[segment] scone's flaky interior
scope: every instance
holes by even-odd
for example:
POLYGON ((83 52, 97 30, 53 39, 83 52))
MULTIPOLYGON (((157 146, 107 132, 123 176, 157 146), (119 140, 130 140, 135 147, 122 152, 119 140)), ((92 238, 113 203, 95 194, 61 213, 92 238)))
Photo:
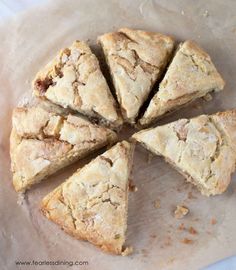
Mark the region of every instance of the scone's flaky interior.
POLYGON ((209 55, 200 48, 192 41, 187 41, 180 45, 162 81, 159 86, 159 89, 150 102, 143 116, 139 121, 140 126, 147 126, 167 113, 174 111, 196 99, 204 96, 208 93, 214 91, 219 91, 223 89, 225 83, 212 62, 209 55))
POLYGON ((117 32, 104 34, 98 38, 98 40, 102 47, 110 70, 118 101, 121 107, 122 114, 126 122, 133 124, 138 115, 140 108, 148 97, 149 94, 154 84, 160 77, 170 58, 174 45, 173 39, 167 36, 157 33, 146 32, 139 30, 134 30, 126 28, 122 28, 117 32))
POLYGON ((133 146, 129 143, 124 141, 117 144, 103 154, 98 157, 72 175, 69 179, 45 197, 42 203, 42 211, 48 218, 62 227, 64 231, 77 238, 89 241, 95 245, 99 246, 102 250, 116 254, 122 254, 127 226, 128 192, 128 180, 131 167, 133 151, 133 146))
POLYGON ((225 191, 231 180, 231 174, 235 171, 236 153, 236 110, 233 110, 209 116, 203 115, 189 120, 183 119, 161 126, 141 131, 133 135, 133 139, 143 144, 147 149, 156 154, 162 156, 178 170, 190 181, 198 187, 203 194, 208 195, 212 195, 219 194, 225 191))
POLYGON ((116 141, 117 137, 116 133, 106 128, 100 127, 89 122, 81 117, 70 115, 65 116, 52 112, 46 110, 39 106, 27 108, 21 107, 14 109, 12 119, 13 126, 10 139, 10 144, 11 166, 13 174, 13 183, 16 191, 24 191, 34 184, 53 173, 92 152, 106 145, 116 141))
POLYGON ((97 58, 91 51, 89 47, 85 42, 79 41, 75 41, 72 46, 63 50, 37 74, 33 82, 34 94, 37 96, 43 97, 63 107, 75 110, 87 116, 97 118, 108 125, 116 128, 122 124, 122 120, 116 110, 116 104, 114 99, 110 92, 109 88, 100 68, 97 58))

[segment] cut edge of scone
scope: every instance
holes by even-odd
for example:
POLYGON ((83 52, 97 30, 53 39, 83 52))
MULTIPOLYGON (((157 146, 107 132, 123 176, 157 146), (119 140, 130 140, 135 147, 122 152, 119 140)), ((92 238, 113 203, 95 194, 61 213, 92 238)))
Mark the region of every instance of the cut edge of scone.
POLYGON ((232 110, 228 110, 216 113, 210 116, 212 120, 215 124, 218 130, 227 136, 228 144, 230 144, 235 152, 236 154, 236 109, 230 109, 232 110))
POLYGON ((104 251, 118 255, 127 255, 132 251, 132 247, 125 247, 125 242, 127 226, 128 208, 128 193, 129 175, 131 171, 134 147, 134 144, 123 141, 118 143, 83 167, 79 169, 63 183, 43 199, 41 205, 41 211, 47 218, 60 226, 62 230, 80 240, 86 240, 99 247, 104 251))
MULTIPOLYGON (((211 115, 201 115, 197 117, 190 119, 181 119, 165 125, 154 128, 149 128, 145 130, 140 131, 136 133, 132 136, 132 141, 138 142, 145 148, 149 151, 156 155, 163 157, 166 161, 181 174, 184 176, 187 181, 195 185, 202 194, 207 196, 220 194, 224 192, 227 188, 231 180, 232 173, 235 171, 236 159, 236 110, 229 110, 227 111, 221 112, 211 115), (222 156, 227 159, 231 159, 231 161, 227 163, 227 169, 229 172, 224 179, 220 179, 216 177, 216 183, 213 181, 217 170, 211 171, 209 178, 206 180, 212 179, 212 183, 216 185, 212 189, 212 186, 199 181, 195 178, 190 175, 184 168, 180 168, 176 162, 166 156, 162 153, 158 151, 157 147, 154 146, 148 143, 148 136, 156 136, 153 134, 147 134, 153 131, 159 129, 156 133, 158 137, 159 144, 163 143, 162 136, 163 136, 162 132, 164 132, 161 127, 166 127, 172 125, 181 121, 190 121, 196 119, 200 119, 200 117, 207 117, 210 124, 212 124, 217 132, 219 133, 222 141, 220 145, 216 147, 221 147, 221 149, 217 150, 212 158, 210 162, 216 162, 216 166, 222 166, 223 159, 222 156), (227 154, 223 152, 223 147, 228 147, 227 154)), ((180 129, 180 136, 187 131, 183 129, 180 129)), ((165 142, 160 149, 165 148, 165 142)), ((220 169, 224 171, 224 167, 220 169)), ((204 127, 202 127, 203 131, 204 133, 204 127)))
POLYGON ((91 123, 84 118, 72 115, 64 115, 48 111, 40 106, 34 106, 32 107, 18 107, 13 110, 12 121, 13 126, 10 137, 10 146, 11 168, 13 175, 13 183, 14 187, 17 192, 24 192, 32 186, 64 167, 107 145, 112 144, 117 140, 117 136, 115 132, 109 129, 91 123))
MULTIPOLYGON (((160 84, 157 92, 151 100, 144 113, 139 120, 137 126, 139 128, 144 128, 149 126, 154 123, 158 120, 182 108, 187 106, 196 100, 196 99, 203 98, 206 96, 210 96, 211 93, 221 91, 225 87, 225 82, 220 74, 217 70, 209 55, 193 41, 187 40, 179 45, 163 79, 160 84), (161 100, 160 91, 161 89, 161 95, 164 95, 164 91, 168 91, 165 88, 169 80, 169 75, 170 71, 176 63, 180 53, 191 59, 194 67, 198 68, 203 72, 207 73, 208 76, 212 77, 207 79, 213 81, 212 86, 207 89, 199 89, 192 93, 183 93, 183 95, 175 99, 170 99, 166 101, 161 100), (208 64, 211 69, 211 76, 203 61, 208 64), (195 62, 199 58, 199 63, 195 62), (203 64, 201 67, 201 60, 203 64)), ((179 69, 182 67, 178 63, 179 69)), ((177 78, 176 82, 179 83, 177 78)), ((181 72, 180 70, 176 72, 181 72)), ((179 89, 182 91, 184 89, 179 89)), ((187 89, 184 90, 187 91, 187 89)))
POLYGON ((123 120, 119 111, 118 106, 110 91, 109 87, 101 70, 97 57, 93 53, 87 43, 83 41, 75 40, 71 46, 61 50, 57 54, 52 60, 37 73, 32 83, 33 90, 33 94, 41 99, 45 99, 60 106, 74 110, 90 118, 90 120, 97 120, 101 124, 114 129, 120 129, 123 123, 123 120))
MULTIPOLYGON (((112 32, 104 34, 98 37, 97 42, 101 47, 106 60, 106 63, 109 69, 118 102, 119 103, 122 115, 125 122, 133 126, 135 124, 141 109, 144 103, 148 98, 155 84, 160 78, 165 70, 171 58, 174 48, 175 42, 173 37, 156 32, 151 32, 123 27, 116 32, 112 32), (112 66, 112 61, 110 61, 109 55, 120 56, 120 66, 124 69, 119 71, 120 75, 124 72, 127 73, 131 83, 136 80, 134 78, 134 69, 140 68, 149 73, 151 83, 147 90, 142 89, 141 92, 146 92, 140 96, 140 97, 134 93, 133 95, 137 101, 140 99, 140 104, 131 105, 129 109, 125 101, 125 94, 129 89, 122 90, 118 85, 119 80, 120 84, 124 84, 124 77, 116 78, 115 73, 117 73, 112 66), (126 49, 122 51, 122 56, 117 54, 117 52, 121 50, 118 43, 122 44, 125 40, 133 44, 140 45, 139 49, 130 48, 126 57, 124 55, 128 49, 128 45, 125 45, 126 49), (158 45, 153 43, 158 40, 161 41, 166 45, 165 51, 160 47, 165 45, 159 45, 159 57, 150 57, 151 53, 148 55, 147 51, 154 52, 154 47, 158 45), (150 50, 144 50, 144 44, 149 42, 150 50), (112 46, 117 47, 117 51, 115 55, 112 52, 112 46), (131 55, 133 51, 134 53, 133 60, 131 55), (135 64, 130 62, 134 60, 135 64), (146 52, 147 57, 144 56, 146 52)), ((137 85, 141 85, 140 81, 137 85)), ((137 78, 141 80, 142 82, 142 78, 137 78)))

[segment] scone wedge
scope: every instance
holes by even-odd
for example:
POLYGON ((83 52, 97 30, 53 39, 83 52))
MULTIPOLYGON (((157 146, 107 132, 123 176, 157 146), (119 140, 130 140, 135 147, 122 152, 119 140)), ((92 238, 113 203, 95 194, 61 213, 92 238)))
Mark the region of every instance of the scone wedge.
POLYGON ((204 51, 195 43, 191 41, 186 41, 180 45, 162 81, 159 86, 159 89, 150 102, 143 116, 139 121, 139 126, 147 126, 154 122, 166 114, 173 112, 198 98, 205 96, 209 93, 214 91, 216 92, 222 90, 225 84, 223 79, 217 71, 208 54, 204 51))
POLYGON ((168 63, 174 47, 174 40, 170 37, 162 34, 137 30, 122 28, 116 32, 104 34, 98 38, 98 41, 101 45, 108 64, 115 89, 117 98, 120 105, 122 114, 125 121, 131 124, 134 124, 138 115, 140 108, 148 97, 154 84, 159 79, 168 63))
POLYGON ((41 70, 36 76, 33 82, 34 94, 39 97, 43 98, 63 107, 75 110, 91 118, 95 118, 104 124, 110 127, 117 128, 122 124, 122 119, 116 109, 116 103, 111 93, 107 83, 101 71, 98 60, 86 43, 82 41, 75 41, 71 46, 60 51, 58 55, 41 70))
POLYGON ((161 126, 140 131, 132 136, 134 140, 139 142, 146 148, 154 154, 162 156, 181 173, 186 177, 187 181, 192 182, 206 196, 220 194, 226 190, 231 180, 231 174, 235 171, 236 153, 236 110, 232 110, 209 115, 203 115, 190 119, 183 119, 161 126))
POLYGON ((124 247, 127 224, 128 196, 128 181, 132 163, 133 149, 133 145, 125 141, 118 143, 110 149, 83 167, 78 170, 62 184, 49 194, 43 199, 41 208, 44 215, 51 220, 60 226, 64 231, 78 239, 86 240, 101 248, 104 251, 116 254, 124 254, 128 251, 124 247))
POLYGON ((13 184, 16 191, 23 192, 34 184, 39 182, 46 177, 92 152, 106 145, 114 143, 117 139, 117 134, 109 129, 92 124, 83 118, 72 115, 61 115, 57 113, 48 111, 40 106, 35 106, 31 107, 19 107, 14 109, 12 119, 12 130, 10 138, 10 145, 11 167, 13 174, 13 184))

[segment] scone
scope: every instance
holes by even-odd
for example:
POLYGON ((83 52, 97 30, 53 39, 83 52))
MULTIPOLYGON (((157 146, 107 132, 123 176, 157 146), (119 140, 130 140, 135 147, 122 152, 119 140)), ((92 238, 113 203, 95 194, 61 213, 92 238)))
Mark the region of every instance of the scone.
POLYGON ((132 162, 133 150, 133 145, 124 141, 117 144, 82 168, 78 169, 75 173, 62 184, 49 194, 43 199, 41 208, 44 215, 51 220, 60 226, 64 231, 78 239, 86 240, 101 248, 102 250, 116 254, 125 254, 126 252, 124 247, 127 224, 128 196, 128 181, 132 162))
POLYGON ((224 81, 213 64, 209 55, 200 48, 192 41, 186 41, 180 45, 162 81, 159 86, 159 89, 150 102, 143 116, 139 121, 139 126, 147 126, 154 122, 166 114, 174 111, 198 98, 202 97, 213 91, 217 92, 224 88, 224 81))
POLYGON ((65 116, 57 113, 50 112, 38 106, 29 108, 23 107, 19 107, 13 110, 12 122, 13 126, 10 138, 10 146, 11 166, 13 174, 13 184, 16 191, 23 192, 34 184, 39 182, 44 178, 52 174, 62 168, 81 158, 97 149, 101 148, 106 145, 117 141, 117 134, 109 129, 92 124, 81 117, 70 115, 65 116))
POLYGON ((207 196, 211 195, 220 194, 226 190, 231 180, 231 174, 235 171, 236 153, 236 110, 217 113, 213 115, 202 115, 192 119, 183 119, 161 126, 141 131, 133 135, 132 138, 140 143, 154 154, 162 156, 180 172, 185 176, 187 180, 197 186, 200 191, 207 196))
POLYGON ((98 38, 98 41, 101 45, 109 67, 118 100, 124 120, 130 124, 134 124, 139 112, 140 108, 146 100, 154 84, 161 76, 171 56, 174 46, 174 42, 171 37, 157 33, 147 32, 139 30, 134 30, 126 28, 122 28, 117 32, 104 34, 98 38))
POLYGON ((61 50, 59 54, 37 74, 33 82, 34 93, 36 96, 44 98, 63 107, 75 110, 89 117, 98 119, 101 122, 111 127, 117 128, 122 124, 122 120, 116 110, 116 103, 110 91, 107 83, 101 71, 97 58, 91 51, 89 47, 85 42, 79 41, 75 41, 71 47, 61 50))

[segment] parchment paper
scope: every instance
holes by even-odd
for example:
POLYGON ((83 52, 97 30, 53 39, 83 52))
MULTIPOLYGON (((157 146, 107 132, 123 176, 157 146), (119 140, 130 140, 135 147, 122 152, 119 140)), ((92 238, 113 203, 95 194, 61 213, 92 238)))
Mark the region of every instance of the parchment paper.
MULTIPOLYGON (((139 191, 130 194, 127 244, 134 246, 134 254, 127 257, 114 256, 103 253, 88 243, 76 240, 62 232, 58 227, 42 216, 38 209, 39 203, 44 196, 58 185, 79 167, 88 162, 90 157, 56 174, 30 190, 21 202, 12 187, 10 170, 9 147, 9 137, 11 126, 11 111, 26 93, 30 93, 30 83, 36 72, 61 48, 68 45, 76 39, 88 40, 99 56, 100 50, 96 48, 95 42, 98 35, 124 26, 157 31, 172 35, 179 41, 189 39, 195 40, 208 52, 227 83, 224 91, 214 96, 213 100, 209 102, 200 101, 189 107, 163 120, 160 124, 175 120, 181 117, 191 117, 203 113, 210 113, 225 109, 236 107, 236 53, 235 49, 236 39, 236 1, 225 0, 197 1, 192 0, 160 1, 97 0, 63 1, 50 1, 47 5, 32 9, 0 26, 0 86, 1 90, 0 101, 0 158, 1 162, 0 171, 1 180, 0 193, 0 269, 66 269, 66 267, 39 267, 28 266, 16 267, 15 260, 81 260, 88 261, 90 265, 70 268, 77 269, 199 269, 217 260, 236 253, 236 198, 235 193, 236 187, 235 174, 229 188, 223 195, 207 198, 202 196, 189 184, 185 184, 183 177, 158 157, 154 157, 151 162, 147 162, 148 153, 140 147, 136 147, 132 178, 139 191), (176 220, 173 215, 176 204, 185 204, 191 211, 183 220, 176 220), (160 208, 156 209, 152 203, 156 200, 160 200, 160 208), (194 234, 189 233, 191 225, 198 232, 194 234), (182 243, 184 238, 194 241, 188 244, 182 243), (183 222, 185 229, 178 228, 183 222)), ((122 133, 122 138, 126 138, 134 131, 126 127, 122 133)))

